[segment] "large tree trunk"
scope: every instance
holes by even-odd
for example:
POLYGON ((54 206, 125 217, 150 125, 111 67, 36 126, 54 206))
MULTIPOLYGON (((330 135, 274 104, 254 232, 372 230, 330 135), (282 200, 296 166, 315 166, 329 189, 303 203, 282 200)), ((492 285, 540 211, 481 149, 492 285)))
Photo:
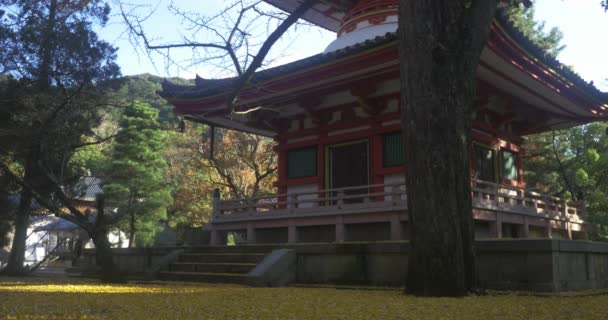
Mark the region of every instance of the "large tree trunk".
POLYGON ((96 260, 98 264, 101 268, 101 280, 105 282, 114 283, 122 283, 126 281, 123 276, 119 271, 113 259, 113 254, 111 250, 111 245, 108 238, 107 233, 98 231, 91 235, 91 236, 95 245, 96 251, 96 260))
POLYGON ((7 262, 11 249, 14 237, 14 221, 6 221, 0 222, 0 263, 7 262))
POLYGON ((89 234, 95 244, 96 250, 96 262, 101 268, 101 277, 102 281, 112 283, 121 283, 125 282, 125 279, 118 269, 113 259, 113 255, 111 245, 107 235, 108 235, 109 230, 104 211, 105 208, 103 195, 99 195, 97 201, 97 218, 95 224, 92 229, 94 229, 89 234))
POLYGON ((26 248, 27 230, 30 216, 29 212, 32 198, 31 193, 26 189, 22 189, 20 201, 16 214, 14 228, 15 232, 13 238, 12 245, 7 265, 3 271, 3 275, 16 276, 21 276, 26 274, 26 271, 24 267, 25 254, 26 248))
POLYGON ((475 94, 476 82, 475 72, 497 5, 497 0, 401 0, 399 17, 401 76, 401 121, 404 134, 409 220, 411 234, 406 292, 417 295, 432 296, 459 296, 467 294, 474 286, 475 279, 474 234, 472 219, 469 154, 471 138, 471 117, 475 94))
MULTIPOLYGON (((7 265, 3 271, 4 275, 15 276, 21 276, 27 273, 24 267, 25 254, 26 250, 27 230, 28 229, 33 196, 30 190, 26 188, 22 188, 20 194, 20 201, 15 216, 14 230, 15 230, 11 249, 7 265)), ((34 183, 34 165, 35 153, 32 150, 26 161, 24 177, 24 181, 29 184, 34 183)))
MULTIPOLYGON (((24 268, 24 263, 26 247, 27 229, 29 225, 29 215, 31 207, 32 193, 24 187, 21 192, 21 198, 15 221, 15 234, 13 239, 13 243, 7 266, 4 270, 5 275, 24 275, 26 272, 24 268)), ((43 50, 41 54, 42 58, 39 63, 37 85, 39 91, 43 92, 49 88, 51 84, 50 73, 52 68, 51 61, 54 48, 52 40, 54 28, 56 23, 57 7, 57 0, 51 0, 49 8, 49 14, 45 33, 47 36, 42 40, 45 44, 42 48, 43 50)), ((39 150, 44 130, 41 130, 39 134, 35 135, 35 140, 30 142, 29 147, 28 155, 26 159, 24 181, 33 186, 35 180, 43 179, 41 175, 36 163, 39 159, 39 150)), ((38 183, 34 185, 40 186, 38 183)))
POLYGON ((132 248, 134 243, 135 229, 135 213, 133 212, 132 211, 130 215, 129 232, 129 237, 128 248, 132 248))

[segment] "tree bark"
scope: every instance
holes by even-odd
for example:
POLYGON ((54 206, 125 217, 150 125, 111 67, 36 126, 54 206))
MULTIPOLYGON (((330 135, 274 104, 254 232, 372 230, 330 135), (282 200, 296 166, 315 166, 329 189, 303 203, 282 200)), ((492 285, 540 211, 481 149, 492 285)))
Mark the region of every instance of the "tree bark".
POLYGON ((114 283, 124 283, 125 279, 124 277, 117 267, 113 259, 111 244, 107 236, 109 231, 108 224, 104 213, 105 207, 105 203, 103 195, 99 195, 97 201, 97 218, 93 227, 92 230, 88 231, 89 235, 93 241, 96 249, 96 262, 101 268, 101 280, 105 282, 114 283))
POLYGON ((470 183, 470 167, 471 119, 476 87, 476 71, 481 51, 485 45, 490 26, 497 6, 497 0, 401 0, 399 22, 401 77, 401 123, 403 128, 410 232, 410 247, 408 269, 406 280, 406 293, 425 296, 464 296, 474 288, 475 279, 474 232, 473 228, 470 183))
POLYGON ((135 231, 135 214, 132 209, 132 212, 130 213, 129 238, 128 248, 132 248, 133 247, 135 231))
POLYGON ((26 271, 24 265, 26 246, 27 230, 29 223, 30 214, 29 213, 31 201, 31 194, 27 189, 23 189, 21 193, 21 197, 17 213, 16 214, 14 228, 14 234, 10 254, 7 263, 7 265, 3 271, 3 275, 14 276, 22 276, 26 274, 26 271))
POLYGON ((110 242, 106 232, 101 232, 98 230, 93 234, 91 234, 96 250, 96 260, 98 264, 101 268, 101 280, 105 282, 114 283, 124 283, 125 279, 116 266, 113 259, 113 255, 110 242))
POLYGON ((10 253, 14 237, 14 220, 6 221, 0 222, 0 228, 1 232, 0 237, 0 263, 4 261, 5 259, 8 260, 8 256, 10 253))
MULTIPOLYGON (((12 245, 7 265, 3 270, 3 274, 10 276, 21 276, 26 274, 26 271, 24 267, 25 253, 26 249, 27 229, 28 229, 33 196, 31 192, 28 188, 21 188, 20 195, 19 204, 15 214, 14 233, 12 245)), ((31 149, 24 168, 24 181, 31 184, 34 180, 33 177, 35 153, 34 154, 31 149)))
MULTIPOLYGON (((7 266, 3 272, 7 275, 24 275, 26 272, 24 268, 24 263, 26 247, 27 229, 29 225, 29 213, 31 208, 32 194, 27 188, 22 188, 20 203, 16 214, 15 225, 15 234, 13 239, 13 243, 7 266)), ((39 91, 43 92, 49 89, 51 82, 50 76, 52 67, 51 62, 54 48, 53 44, 54 30, 56 22, 57 10, 57 0, 51 0, 49 7, 49 12, 48 19, 45 30, 46 35, 42 49, 40 62, 38 68, 38 78, 36 79, 39 91)), ((32 186, 34 180, 41 179, 36 163, 39 159, 39 149, 43 140, 44 130, 40 130, 38 134, 34 135, 34 140, 29 145, 28 155, 26 160, 24 181, 32 186)))

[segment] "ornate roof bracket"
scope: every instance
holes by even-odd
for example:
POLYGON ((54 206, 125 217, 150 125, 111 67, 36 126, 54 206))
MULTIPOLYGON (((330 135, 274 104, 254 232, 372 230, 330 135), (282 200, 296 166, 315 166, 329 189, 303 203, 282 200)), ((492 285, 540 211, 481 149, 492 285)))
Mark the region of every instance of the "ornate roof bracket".
POLYGON ((318 108, 322 101, 320 97, 316 96, 309 96, 301 98, 299 106, 305 112, 306 116, 310 117, 315 124, 318 124, 322 122, 322 119, 318 108))
POLYGON ((363 110, 366 113, 370 116, 375 116, 381 113, 386 106, 379 106, 378 104, 371 101, 370 97, 377 89, 377 85, 371 85, 368 83, 364 85, 354 87, 350 90, 350 94, 355 98, 358 104, 363 110))

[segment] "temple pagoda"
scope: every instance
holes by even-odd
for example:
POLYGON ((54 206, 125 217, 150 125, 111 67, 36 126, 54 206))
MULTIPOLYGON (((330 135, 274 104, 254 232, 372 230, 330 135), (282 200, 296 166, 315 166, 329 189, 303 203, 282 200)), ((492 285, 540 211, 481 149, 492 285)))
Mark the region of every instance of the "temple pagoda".
MULTIPOLYGON (((408 222, 401 136, 400 112, 398 39, 396 34, 398 22, 398 0, 342 0, 338 1, 321 1, 305 14, 305 20, 336 33, 337 37, 323 52, 305 59, 257 72, 248 86, 243 89, 233 110, 246 112, 230 113, 226 99, 232 92, 236 78, 210 80, 197 77, 195 86, 184 86, 165 82, 161 95, 175 106, 175 112, 193 121, 270 137, 276 140, 279 168, 276 195, 252 199, 215 199, 211 225, 213 244, 225 243, 227 233, 237 233, 247 242, 272 243, 398 240, 408 239, 408 222)), ((604 119, 608 113, 605 95, 537 47, 509 22, 500 9, 493 24, 477 72, 477 106, 473 122, 471 156, 471 174, 473 178, 473 213, 477 238, 503 238, 549 237, 572 239, 586 239, 588 227, 584 220, 584 205, 527 190, 522 165, 522 145, 526 135, 576 126, 604 119)), ((301 0, 265 0, 290 13, 300 4, 301 0)))

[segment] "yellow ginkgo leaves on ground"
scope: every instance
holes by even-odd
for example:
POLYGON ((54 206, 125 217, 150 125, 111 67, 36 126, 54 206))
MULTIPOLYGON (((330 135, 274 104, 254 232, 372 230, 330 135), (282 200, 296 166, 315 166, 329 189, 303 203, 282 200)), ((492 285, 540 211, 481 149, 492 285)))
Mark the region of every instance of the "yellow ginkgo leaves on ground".
POLYGON ((572 297, 548 296, 544 297, 516 294, 496 294, 458 298, 418 298, 404 295, 398 290, 367 290, 324 288, 254 288, 232 285, 157 283, 150 284, 132 283, 124 285, 112 285, 102 284, 94 280, 75 279, 13 278, 0 278, 0 319, 232 319, 461 319, 608 319, 608 295, 583 295, 572 297))

